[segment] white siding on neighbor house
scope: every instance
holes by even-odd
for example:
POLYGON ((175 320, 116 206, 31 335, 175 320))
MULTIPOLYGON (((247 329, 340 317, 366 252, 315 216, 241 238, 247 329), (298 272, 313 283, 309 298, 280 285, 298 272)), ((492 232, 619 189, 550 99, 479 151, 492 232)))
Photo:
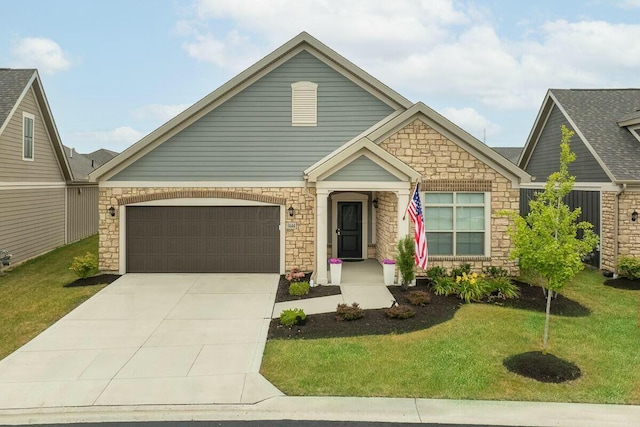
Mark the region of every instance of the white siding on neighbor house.
POLYGON ((21 102, 0 137, 0 183, 5 182, 61 182, 65 180, 54 151, 52 142, 45 128, 42 116, 32 89, 30 89, 21 102), (34 115, 34 138, 33 161, 23 161, 23 111, 34 115))
POLYGON ((0 190, 0 201, 2 199, 0 225, 0 249, 7 249, 13 255, 12 262, 19 262, 38 255, 65 244, 65 188, 44 188, 42 189, 0 190))
POLYGON ((392 108, 304 50, 257 81, 111 178, 112 181, 290 181, 302 179, 304 170, 331 152, 393 112, 392 108), (317 126, 292 126, 292 82, 309 81, 317 84, 317 126))

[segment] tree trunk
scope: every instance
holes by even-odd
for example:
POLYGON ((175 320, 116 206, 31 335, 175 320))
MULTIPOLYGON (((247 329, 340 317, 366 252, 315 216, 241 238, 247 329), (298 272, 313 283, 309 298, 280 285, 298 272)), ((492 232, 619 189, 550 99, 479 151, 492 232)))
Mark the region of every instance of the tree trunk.
POLYGON ((550 310, 552 295, 552 291, 548 289, 547 295, 546 312, 544 332, 543 343, 543 354, 546 354, 547 352, 548 333, 550 320, 550 310))

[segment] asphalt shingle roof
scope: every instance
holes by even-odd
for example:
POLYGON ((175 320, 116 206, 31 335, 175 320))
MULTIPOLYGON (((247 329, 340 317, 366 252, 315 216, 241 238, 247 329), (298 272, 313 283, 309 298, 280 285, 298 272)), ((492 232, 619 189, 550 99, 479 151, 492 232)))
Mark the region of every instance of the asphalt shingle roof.
POLYGON ((582 134, 617 180, 640 180, 640 143, 627 128, 618 126, 617 122, 622 118, 634 115, 640 106, 640 89, 551 89, 551 92, 582 134))
POLYGON ((14 69, 0 68, 0 126, 5 122, 9 114, 21 95, 29 81, 36 71, 35 69, 14 69))
POLYGON ((524 147, 492 147, 494 151, 501 155, 513 163, 517 165, 518 161, 524 147))
POLYGON ((75 149, 71 155, 72 148, 65 146, 64 147, 65 154, 76 181, 83 181, 88 180, 88 175, 100 166, 115 157, 118 153, 107 149, 100 149, 88 154, 82 154, 75 151, 75 149))

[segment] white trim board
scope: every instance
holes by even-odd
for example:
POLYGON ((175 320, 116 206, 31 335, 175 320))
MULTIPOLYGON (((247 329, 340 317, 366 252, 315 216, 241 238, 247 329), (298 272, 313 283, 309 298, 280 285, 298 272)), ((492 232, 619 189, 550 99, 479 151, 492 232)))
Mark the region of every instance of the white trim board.
POLYGON ((301 188, 305 187, 305 181, 99 181, 99 188, 154 188, 158 187, 163 188, 218 188, 235 188, 239 187, 262 188, 301 188))

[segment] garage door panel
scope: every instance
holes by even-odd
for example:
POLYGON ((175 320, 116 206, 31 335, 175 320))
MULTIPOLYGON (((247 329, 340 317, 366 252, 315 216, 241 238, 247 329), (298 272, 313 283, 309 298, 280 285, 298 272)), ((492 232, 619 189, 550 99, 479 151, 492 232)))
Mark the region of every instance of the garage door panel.
POLYGON ((280 237, 279 233, 280 208, 271 206, 267 207, 204 207, 144 206, 146 207, 127 207, 126 251, 128 272, 278 272, 280 261, 280 237))

